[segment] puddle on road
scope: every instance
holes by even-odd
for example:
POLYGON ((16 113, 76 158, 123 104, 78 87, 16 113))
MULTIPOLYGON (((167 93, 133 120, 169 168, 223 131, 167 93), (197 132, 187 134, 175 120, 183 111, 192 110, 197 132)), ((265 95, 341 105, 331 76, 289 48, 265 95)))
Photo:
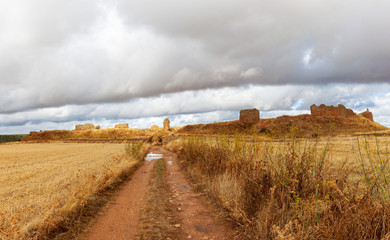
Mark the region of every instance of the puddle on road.
POLYGON ((155 154, 151 152, 145 157, 146 162, 147 161, 150 161, 163 158, 163 154, 155 154))

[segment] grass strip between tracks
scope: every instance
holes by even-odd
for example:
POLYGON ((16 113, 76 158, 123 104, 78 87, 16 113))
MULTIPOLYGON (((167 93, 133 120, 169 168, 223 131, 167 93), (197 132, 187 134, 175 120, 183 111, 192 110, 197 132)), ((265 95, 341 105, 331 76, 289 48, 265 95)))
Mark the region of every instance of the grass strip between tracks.
POLYGON ((164 159, 160 159, 155 162, 149 186, 149 195, 142 212, 141 228, 140 239, 179 239, 178 237, 181 231, 178 218, 175 213, 176 209, 170 198, 171 194, 169 186, 167 183, 166 170, 166 164, 164 159))

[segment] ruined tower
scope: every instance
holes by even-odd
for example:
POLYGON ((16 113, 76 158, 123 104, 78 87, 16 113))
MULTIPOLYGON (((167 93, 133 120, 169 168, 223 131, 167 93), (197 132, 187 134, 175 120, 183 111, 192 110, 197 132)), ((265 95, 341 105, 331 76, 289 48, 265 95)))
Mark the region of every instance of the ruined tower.
POLYGON ((165 118, 163 124, 163 129, 166 130, 170 130, 170 122, 168 118, 165 118))
POLYGON ((239 117, 240 122, 247 124, 255 124, 259 122, 260 118, 260 113, 258 109, 254 108, 255 109, 245 109, 240 111, 240 119, 239 117))

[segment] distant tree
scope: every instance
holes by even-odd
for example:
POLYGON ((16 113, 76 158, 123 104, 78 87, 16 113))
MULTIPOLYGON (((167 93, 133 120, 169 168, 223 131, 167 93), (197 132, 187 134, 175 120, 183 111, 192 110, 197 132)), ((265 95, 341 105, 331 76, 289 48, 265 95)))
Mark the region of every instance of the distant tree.
POLYGON ((98 125, 94 128, 97 129, 101 129, 101 127, 102 126, 98 125))

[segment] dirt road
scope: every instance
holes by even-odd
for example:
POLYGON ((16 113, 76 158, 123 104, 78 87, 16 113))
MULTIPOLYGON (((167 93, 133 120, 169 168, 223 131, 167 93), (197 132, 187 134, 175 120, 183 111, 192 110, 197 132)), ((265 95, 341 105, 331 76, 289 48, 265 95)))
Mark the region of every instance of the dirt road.
MULTIPOLYGON (((181 221, 174 226, 180 229, 180 239, 207 239, 212 240, 233 239, 233 232, 230 225, 223 221, 207 198, 193 189, 178 166, 178 162, 177 155, 160 147, 153 147, 150 151, 154 153, 163 154, 165 162, 167 163, 166 172, 167 176, 165 184, 169 185, 170 193, 170 202, 176 210, 177 218, 181 221)), ((140 218, 148 193, 148 185, 155 160, 144 164, 141 168, 137 170, 130 181, 120 191, 115 199, 107 207, 102 215, 97 219, 96 224, 80 239, 113 239, 117 240, 122 239, 139 239, 141 229, 140 226, 140 218)))
POLYGON ((132 239, 136 239, 138 233, 138 229, 140 216, 139 212, 143 205, 147 190, 151 171, 154 162, 145 162, 145 164, 136 171, 129 182, 119 191, 117 196, 107 205, 101 216, 99 216, 95 224, 81 239, 86 240, 113 240, 132 239))
POLYGON ((232 230, 230 224, 226 223, 218 213, 214 207, 204 195, 194 190, 179 168, 177 155, 164 149, 159 149, 159 152, 164 155, 164 157, 168 163, 172 163, 167 165, 168 179, 167 183, 170 186, 172 194, 173 201, 178 207, 178 213, 181 220, 182 231, 182 235, 180 239, 207 239, 211 240, 234 239, 232 230))

